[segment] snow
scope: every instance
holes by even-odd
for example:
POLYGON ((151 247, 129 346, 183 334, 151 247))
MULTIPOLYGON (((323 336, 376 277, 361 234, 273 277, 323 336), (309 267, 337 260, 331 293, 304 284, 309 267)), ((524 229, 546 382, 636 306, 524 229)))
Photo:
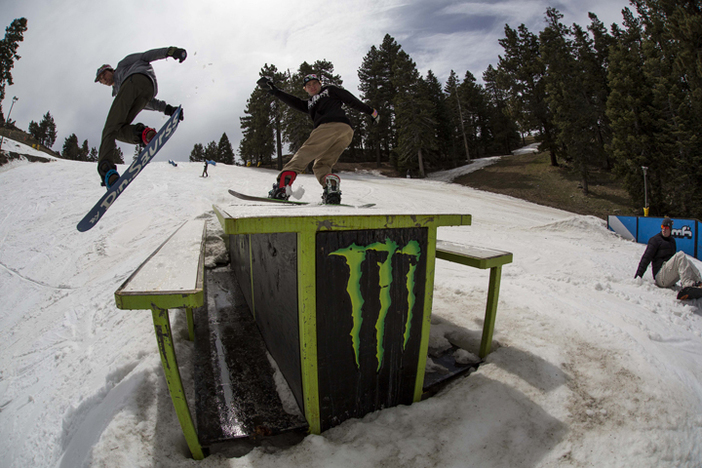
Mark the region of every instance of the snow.
MULTIPOLYGON (((473 225, 439 228, 439 239, 513 252, 515 262, 504 266, 492 353, 476 372, 451 384, 435 396, 417 404, 386 409, 350 421, 289 448, 259 447, 235 459, 217 453, 198 463, 191 460, 167 391, 149 311, 117 310, 113 293, 155 249, 185 221, 204 216, 212 237, 222 232, 212 211, 213 203, 230 212, 251 204, 229 196, 228 187, 252 194, 267 192, 276 174, 269 170, 218 165, 203 179, 201 163, 150 163, 94 229, 80 234, 74 226, 102 194, 94 164, 56 160, 47 164, 16 162, 0 170, 0 388, 0 465, 10 467, 290 467, 565 467, 600 466, 669 467, 702 465, 702 301, 678 302, 674 290, 656 288, 648 272, 644 280, 632 278, 645 246, 622 239, 607 229, 604 221, 436 180, 394 179, 369 174, 341 173, 345 203, 377 203, 375 211, 444 212, 448 208, 473 215, 473 225)), ((487 272, 439 260, 437 264, 432 329, 467 350, 459 359, 477 353, 488 281, 487 272)), ((192 343, 188 342, 184 312, 171 313, 181 373, 186 384, 192 380, 192 343)), ((303 200, 316 201, 321 194, 312 175, 301 175, 296 183, 307 187, 303 200)), ((185 148, 165 147, 165 159, 174 159, 185 148)), ((281 211, 274 205, 255 207, 261 215, 281 211)))

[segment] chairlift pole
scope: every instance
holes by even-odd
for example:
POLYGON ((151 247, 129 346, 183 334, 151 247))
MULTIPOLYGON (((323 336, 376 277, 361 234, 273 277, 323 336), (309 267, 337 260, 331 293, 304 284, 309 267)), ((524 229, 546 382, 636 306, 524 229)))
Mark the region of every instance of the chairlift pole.
POLYGON ((644 172, 644 216, 648 217, 648 183, 646 179, 646 172, 649 168, 645 166, 641 166, 641 170, 642 168, 644 172))
MULTIPOLYGON (((15 95, 12 99, 12 103, 10 109, 8 113, 8 116, 6 120, 6 123, 9 123, 11 114, 14 104, 18 99, 15 95)), ((4 141, 4 134, 0 136, 0 151, 2 148, 2 144, 4 141)))

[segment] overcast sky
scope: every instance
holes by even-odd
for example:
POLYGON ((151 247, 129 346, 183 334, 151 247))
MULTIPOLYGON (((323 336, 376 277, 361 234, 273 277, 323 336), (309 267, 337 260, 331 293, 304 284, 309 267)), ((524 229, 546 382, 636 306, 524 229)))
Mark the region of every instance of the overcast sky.
MULTIPOLYGON (((628 0, 584 0, 562 1, 530 0, 326 0, 306 2, 277 1, 182 1, 121 0, 117 2, 100 2, 93 0, 0 0, 0 25, 5 29, 15 18, 26 17, 29 23, 12 72, 15 85, 7 87, 2 107, 6 119, 13 95, 19 97, 10 117, 25 131, 32 120, 39 122, 48 110, 54 116, 59 134, 53 148, 60 152, 65 138, 75 132, 81 144, 86 138, 91 146, 98 147, 104 121, 112 101, 111 89, 94 82, 96 69, 105 62, 114 66, 128 54, 173 45, 187 49, 188 59, 181 64, 171 59, 153 62, 159 85, 158 98, 172 105, 183 105, 185 118, 167 146, 179 151, 157 156, 155 160, 187 160, 194 144, 216 141, 226 132, 236 153, 241 136, 240 120, 261 68, 268 62, 279 69, 296 71, 302 61, 331 60, 348 90, 359 96, 357 71, 371 46, 380 45, 385 34, 391 34, 416 63, 423 76, 431 69, 443 84, 452 69, 462 78, 467 70, 480 79, 488 65, 496 65, 502 50, 497 41, 504 36, 504 24, 515 28, 524 23, 533 34, 543 30, 546 8, 552 6, 564 14, 565 24, 589 25, 588 12, 594 12, 607 25, 621 22, 621 9, 629 5, 628 0)), ((164 115, 145 110, 135 119, 158 129, 165 121, 164 115)), ((131 159, 134 145, 121 145, 128 163, 131 159)))

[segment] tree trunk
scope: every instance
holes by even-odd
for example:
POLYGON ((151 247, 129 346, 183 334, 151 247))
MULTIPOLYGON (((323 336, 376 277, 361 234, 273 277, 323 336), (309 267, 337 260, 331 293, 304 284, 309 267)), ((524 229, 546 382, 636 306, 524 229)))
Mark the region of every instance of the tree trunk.
POLYGON ((423 157, 421 147, 418 151, 418 159, 419 173, 421 178, 425 178, 425 172, 423 162, 423 157))
POLYGON ((277 160, 277 169, 281 172, 283 167, 282 148, 281 134, 279 118, 276 122, 276 138, 277 160))

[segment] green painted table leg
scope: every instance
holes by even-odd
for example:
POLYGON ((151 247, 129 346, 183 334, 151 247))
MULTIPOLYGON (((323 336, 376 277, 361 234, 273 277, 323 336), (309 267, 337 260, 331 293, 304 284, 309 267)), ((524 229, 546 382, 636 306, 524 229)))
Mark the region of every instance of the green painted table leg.
POLYGON ((168 310, 152 306, 152 314, 158 346, 167 383, 174 407, 189 448, 194 459, 199 460, 203 459, 204 455, 200 445, 184 392, 180 375, 177 364, 170 324, 168 310))
POLYGON ((497 266, 490 269, 490 278, 489 282, 487 303, 482 337, 479 354, 481 359, 486 357, 490 352, 496 316, 500 285, 502 266, 497 266))
POLYGON ((309 426, 309 433, 316 434, 321 434, 321 417, 320 413, 317 348, 316 301, 316 238, 314 232, 297 233, 298 261, 298 311, 302 381, 304 400, 304 413, 309 426))

